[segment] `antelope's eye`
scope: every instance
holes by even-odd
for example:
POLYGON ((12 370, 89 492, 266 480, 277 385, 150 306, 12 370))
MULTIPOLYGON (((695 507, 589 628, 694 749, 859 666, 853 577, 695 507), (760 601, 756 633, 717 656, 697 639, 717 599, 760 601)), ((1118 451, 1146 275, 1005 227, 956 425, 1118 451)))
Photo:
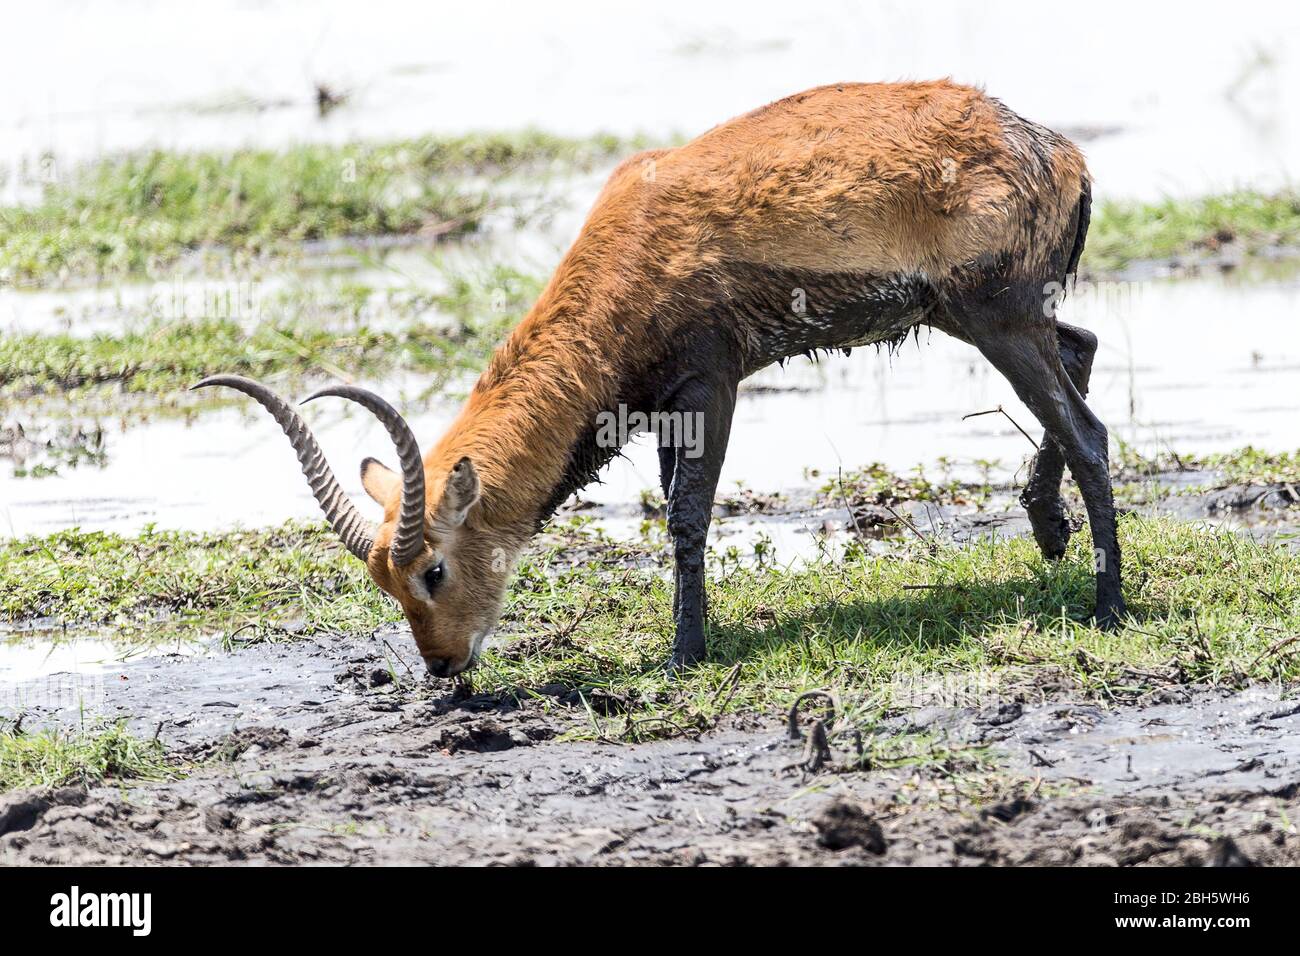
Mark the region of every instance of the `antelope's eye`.
POLYGON ((439 561, 438 563, 429 567, 424 573, 423 578, 427 590, 431 596, 444 577, 445 571, 445 561, 439 561))

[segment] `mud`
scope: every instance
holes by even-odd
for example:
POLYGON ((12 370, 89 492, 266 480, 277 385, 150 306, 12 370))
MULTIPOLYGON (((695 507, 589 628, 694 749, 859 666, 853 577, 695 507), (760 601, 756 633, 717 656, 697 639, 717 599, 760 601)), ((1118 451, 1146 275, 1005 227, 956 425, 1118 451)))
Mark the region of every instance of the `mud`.
POLYGON ((0 798, 0 863, 209 863, 684 864, 1181 864, 1300 863, 1300 701, 1283 688, 1180 690, 1143 706, 1111 709, 1068 698, 920 709, 859 730, 876 745, 922 735, 943 742, 943 755, 911 766, 859 762, 851 733, 832 727, 827 764, 808 773, 805 740, 790 740, 779 714, 742 719, 702 737, 632 745, 559 739, 588 720, 576 687, 523 688, 509 698, 475 695, 409 674, 392 634, 328 641, 303 638, 192 657, 160 656, 122 663, 71 696, 27 694, 26 724, 77 724, 85 711, 127 719, 139 735, 156 734, 193 769, 185 779, 12 792, 0 798))

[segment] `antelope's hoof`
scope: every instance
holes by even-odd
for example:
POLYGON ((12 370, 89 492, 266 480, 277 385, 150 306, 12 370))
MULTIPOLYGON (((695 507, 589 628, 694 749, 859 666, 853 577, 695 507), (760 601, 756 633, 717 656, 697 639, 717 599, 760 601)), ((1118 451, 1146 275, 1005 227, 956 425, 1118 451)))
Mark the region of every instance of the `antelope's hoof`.
POLYGON ((1071 534, 1078 529, 1078 525, 1068 519, 1058 501, 1054 506, 1030 508, 1026 508, 1035 540, 1044 558, 1054 561, 1061 559, 1065 553, 1071 534))
POLYGON ((1119 630, 1126 613, 1126 609, 1122 598, 1098 604, 1094 618, 1095 624, 1099 629, 1110 632, 1119 630))
POLYGON ((667 677, 671 679, 681 675, 685 671, 701 662, 705 657, 703 649, 693 649, 685 651, 675 650, 664 668, 667 677))

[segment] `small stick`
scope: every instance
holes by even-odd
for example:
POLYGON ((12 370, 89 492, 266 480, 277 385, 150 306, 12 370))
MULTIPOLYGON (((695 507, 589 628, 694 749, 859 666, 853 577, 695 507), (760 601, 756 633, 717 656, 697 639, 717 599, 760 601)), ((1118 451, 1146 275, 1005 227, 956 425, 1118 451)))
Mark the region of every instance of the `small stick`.
POLYGON ((640 725, 650 723, 661 723, 672 727, 676 732, 676 736, 683 737, 690 737, 692 732, 673 719, 677 713, 676 710, 672 716, 654 716, 636 719, 629 721, 621 736, 625 740, 630 737, 640 725))
POLYGON ((386 638, 381 638, 382 643, 388 648, 407 671, 409 676, 415 678, 411 668, 403 658, 388 641, 386 638))
POLYGON ((1034 749, 1029 749, 1028 752, 1033 759, 1036 766, 1042 766, 1051 768, 1056 766, 1057 761, 1052 761, 1043 756, 1034 749))
POLYGON ((834 694, 828 691, 818 690, 811 690, 803 693, 796 698, 789 710, 787 723, 788 735, 791 740, 799 740, 802 736, 799 729, 798 722, 799 710, 804 701, 814 699, 822 699, 826 701, 831 724, 833 724, 839 709, 838 702, 834 694))
POLYGON ((1006 411, 1001 404, 996 407, 997 408, 972 413, 962 416, 963 421, 975 417, 993 414, 1001 414, 1034 446, 1036 450, 1041 450, 1039 444, 1006 411))
POLYGON ((1275 655, 1285 647, 1300 640, 1300 634, 1275 643, 1256 657, 1246 669, 1246 674, 1250 673, 1261 663, 1265 660, 1275 655))
POLYGON ((842 468, 837 468, 837 484, 839 488, 841 500, 848 512, 854 527, 860 537, 866 537, 849 502, 842 483, 842 468))
POLYGON ((738 686, 742 664, 738 661, 731 669, 720 684, 715 692, 711 701, 711 706, 716 706, 724 690, 730 688, 731 692, 727 697, 727 703, 733 697, 738 686))
POLYGON ((924 543, 933 551, 937 550, 937 545, 923 534, 909 519, 900 514, 888 504, 881 505, 898 521, 910 530, 924 543))
POLYGON ((833 760, 833 754, 830 748, 825 724, 822 720, 817 719, 813 722, 804 752, 802 766, 805 772, 814 773, 833 760))

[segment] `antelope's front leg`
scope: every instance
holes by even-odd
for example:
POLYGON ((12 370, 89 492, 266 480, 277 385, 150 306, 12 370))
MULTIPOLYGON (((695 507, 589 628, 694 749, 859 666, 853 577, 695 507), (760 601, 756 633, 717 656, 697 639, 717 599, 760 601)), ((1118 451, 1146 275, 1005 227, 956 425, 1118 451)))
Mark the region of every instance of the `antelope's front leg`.
POLYGON ((670 669, 675 670, 698 662, 705 657, 706 598, 704 584, 704 555, 717 483, 725 453, 734 406, 738 376, 716 376, 708 378, 692 377, 674 393, 666 408, 671 414, 660 431, 661 466, 668 484, 667 507, 667 527, 674 546, 674 611, 675 633, 670 669))

